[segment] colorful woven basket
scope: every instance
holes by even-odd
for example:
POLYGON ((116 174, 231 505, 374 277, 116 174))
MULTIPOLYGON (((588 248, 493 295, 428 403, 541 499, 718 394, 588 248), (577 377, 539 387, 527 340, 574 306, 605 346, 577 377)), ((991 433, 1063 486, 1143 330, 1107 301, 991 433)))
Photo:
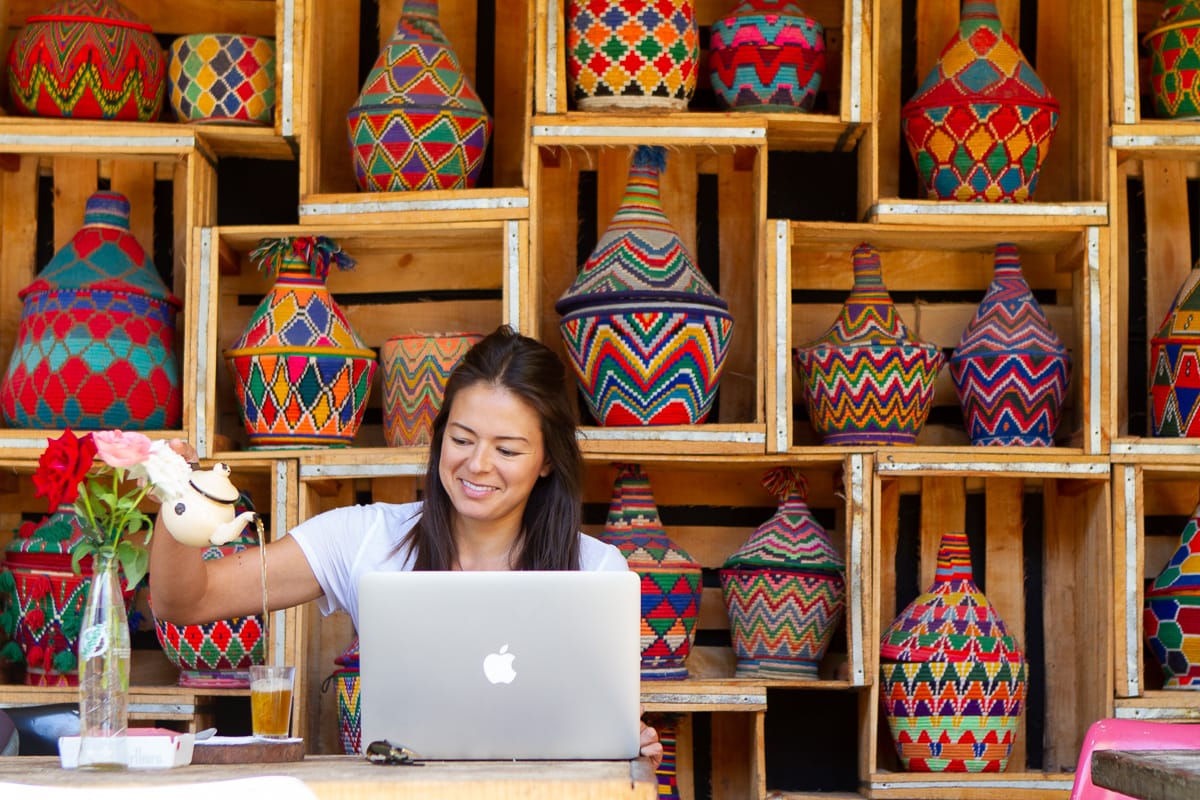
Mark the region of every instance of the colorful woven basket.
POLYGON ((168 69, 170 105, 179 119, 186 122, 207 122, 273 124, 276 96, 276 49, 274 39, 234 33, 200 33, 176 38, 169 49, 168 69))
POLYGON ((357 636, 351 644, 335 661, 339 668, 332 674, 337 694, 339 740, 343 751, 346 755, 360 755, 363 751, 361 737, 360 672, 359 665, 359 646, 357 636))
POLYGON ((826 62, 826 50, 823 27, 816 19, 809 17, 792 0, 739 0, 727 15, 714 21, 711 27, 708 62, 711 70, 711 84, 721 108, 766 111, 810 111, 815 104, 826 62))
POLYGON ((638 147, 632 162, 624 199, 576 279, 556 303, 562 337, 587 405, 599 424, 606 426, 688 424, 703 422, 713 406, 732 334, 733 320, 726 305, 697 268, 695 261, 663 212, 659 195, 659 178, 665 167, 665 150, 660 147, 638 147))
POLYGON ((807 506, 807 481, 794 468, 780 467, 766 473, 762 485, 781 499, 777 513, 757 528, 747 541, 724 562, 719 575, 730 624, 737 664, 736 676, 812 680, 818 678, 818 668, 845 610, 845 562, 807 506))
POLYGON ((618 548, 641 580, 641 675, 644 680, 683 680, 688 674, 685 662, 693 644, 701 597, 701 567, 688 553, 671 541, 661 524, 648 477, 637 464, 620 464, 618 470, 605 528, 600 538, 618 548))
POLYGON ((1200 688, 1200 535, 1200 506, 1197 506, 1184 528, 1176 550, 1146 592, 1143 616, 1144 633, 1149 650, 1162 668, 1165 678, 1164 688, 1200 688))
POLYGON ((928 199, 942 200, 1000 202, 1021 202, 1032 198, 1059 116, 1059 105, 1021 53, 1015 42, 1003 29, 993 0, 963 0, 959 30, 946 46, 933 70, 902 110, 902 129, 928 199))
POLYGON ((175 313, 182 303, 168 291, 146 252, 129 230, 129 201, 116 192, 97 192, 87 200, 83 226, 43 269, 35 281, 18 293, 23 303, 17 339, 0 391, 0 408, 7 424, 15 428, 161 430, 178 428, 183 413, 179 369, 175 355, 175 313))
POLYGON ((1150 79, 1157 117, 1172 119, 1193 119, 1200 115, 1200 0, 1172 0, 1163 10, 1159 23, 1143 40, 1151 55, 1150 79))
POLYGON ((385 441, 391 446, 426 446, 430 444, 433 421, 441 407, 446 383, 453 369, 470 348, 483 337, 477 333, 450 333, 442 335, 423 335, 417 334, 396 336, 385 341, 380 350, 384 396, 383 404, 385 441))
POLYGON ((276 281, 252 315, 244 333, 224 354, 233 378, 251 448, 295 448, 350 445, 359 428, 376 367, 375 353, 364 345, 324 283, 332 264, 346 270, 355 263, 332 240, 325 237, 306 236, 263 240, 250 257, 276 281))
POLYGON ((397 25, 367 77, 357 101, 347 114, 350 147, 357 183, 363 191, 386 191, 471 188, 477 183, 492 130, 492 121, 463 69, 455 52, 439 25, 437 0, 405 0, 397 25))
POLYGON ((1153 435, 1163 437, 1200 437, 1200 269, 1197 263, 1179 289, 1166 316, 1151 340, 1150 404, 1153 435))
POLYGON ((1000 243, 995 250, 994 278, 948 363, 973 445, 1053 446, 1069 381, 1071 360, 1061 340, 1050 325, 1023 276, 1017 245, 1000 243))
MULTIPOLYGON (((249 688, 249 666, 265 663, 263 632, 266 623, 261 613, 198 624, 179 625, 154 616, 156 636, 168 659, 180 671, 179 686, 210 688, 249 688)), ((240 536, 224 545, 206 547, 202 552, 202 560, 218 559, 259 546, 254 526, 247 526, 240 536)), ((237 512, 254 509, 242 494, 237 512)), ((153 596, 151 592, 150 607, 153 612, 153 596)))
POLYGON ((694 3, 690 0, 566 0, 566 64, 569 91, 578 109, 588 111, 631 110, 685 111, 695 92, 699 59, 699 34, 694 3))
POLYGON ((884 631, 881 646, 881 700, 903 769, 924 772, 994 772, 1006 769, 1026 695, 1026 661, 1001 619, 974 582, 967 538, 962 532, 946 532, 940 544, 934 585, 911 602, 884 631))
POLYGON ((8 55, 9 87, 15 111, 35 116, 92 119, 154 121, 160 116, 163 101, 166 58, 151 28, 116 0, 63 0, 30 17, 14 41, 8 55))
POLYGON ((945 357, 937 346, 916 340, 899 316, 883 283, 879 255, 871 245, 864 243, 856 247, 853 255, 854 287, 833 325, 818 340, 796 349, 794 353, 810 421, 826 445, 912 444, 926 421, 932 405, 935 379, 945 357))
MULTIPOLYGON (((71 505, 64 505, 37 525, 26 523, 6 549, 4 565, 0 570, 0 628, 10 641, 0 653, 0 658, 25 662, 25 684, 35 686, 78 686, 77 644, 92 577, 92 558, 81 559, 79 575, 71 569, 72 550, 84 538, 80 522, 71 505)), ((120 579, 127 612, 132 607, 135 591, 120 579)))

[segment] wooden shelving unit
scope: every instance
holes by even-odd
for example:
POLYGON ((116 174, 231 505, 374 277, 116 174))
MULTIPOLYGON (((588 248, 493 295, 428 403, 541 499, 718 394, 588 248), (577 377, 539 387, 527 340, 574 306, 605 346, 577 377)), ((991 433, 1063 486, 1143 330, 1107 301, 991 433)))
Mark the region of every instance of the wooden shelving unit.
MULTIPOLYGON (((413 330, 488 330, 505 321, 564 353, 554 306, 621 199, 630 155, 637 144, 663 144, 669 153, 661 190, 666 211, 732 309, 735 336, 715 414, 703 425, 636 429, 582 425, 589 532, 601 529, 616 462, 638 461, 648 473, 666 530, 706 569, 699 638, 686 681, 643 684, 644 703, 674 721, 682 796, 835 800, 852 798, 1066 798, 1084 731, 1095 718, 1200 719, 1200 699, 1163 688, 1141 640, 1143 585, 1158 572, 1172 542, 1165 533, 1200 501, 1200 440, 1153 439, 1146 428, 1144 364, 1153 332, 1195 259, 1194 185, 1200 177, 1200 123, 1153 120, 1138 45, 1163 8, 1163 0, 997 0, 1007 31, 1037 38, 1024 52, 1061 103, 1063 116, 1033 203, 995 206, 932 202, 913 195, 899 109, 958 24, 958 0, 811 0, 804 8, 825 26, 830 61, 815 114, 724 113, 702 105, 672 114, 597 114, 574 110, 566 81, 562 0, 440 0, 440 19, 473 81, 487 86, 495 123, 487 179, 474 190, 366 195, 355 190, 344 116, 359 90, 360 70, 394 25, 403 0, 379 1, 377 31, 364 30, 357 5, 327 0, 244 0, 204 4, 123 0, 164 35, 222 27, 278 37, 280 102, 274 127, 89 123, 0 117, 0 362, 11 355, 20 309, 16 294, 36 275, 39 229, 59 244, 78 227, 83 199, 100 184, 130 195, 138 238, 172 240, 171 289, 185 301, 176 336, 187 400, 181 429, 150 434, 189 437, 206 460, 222 459, 271 506, 273 536, 323 510, 353 502, 416 500, 427 450, 384 446, 376 387, 366 423, 352 447, 325 451, 248 451, 222 355, 269 284, 247 260, 258 238, 291 233, 329 234, 359 261, 355 271, 331 275, 329 285, 370 347, 413 330), (934 417, 913 447, 825 447, 808 427, 792 351, 824 331, 851 285, 851 249, 863 240, 880 249, 885 281, 913 332, 950 352, 989 282, 995 244, 1016 242, 1027 278, 1073 357, 1065 418, 1051 448, 971 448, 946 369, 938 379, 934 417), (878 699, 878 636, 899 608, 929 582, 938 536, 965 527, 983 557, 976 576, 1031 655, 1031 700, 1009 769, 999 776, 900 773, 878 699), (776 505, 758 482, 767 468, 797 466, 809 479, 810 501, 847 559, 847 619, 815 682, 738 679, 716 570, 776 505), (227 157, 296 160, 299 202, 294 226, 217 224, 216 166, 227 157), (828 782, 819 764, 800 776, 788 766, 806 755, 789 748, 788 727, 820 726, 828 699, 854 710, 850 740, 833 761, 853 778, 828 782), (796 155, 850 164, 851 214, 818 211, 802 219, 772 211, 787 192, 823 192, 822 182, 788 170, 796 155), (29 213, 40 190, 54 192, 52 221, 29 213), (786 696, 790 717, 783 725, 772 713, 786 696), (152 212, 170 196, 170 215, 152 212)), ((336 698, 320 686, 353 636, 347 619, 304 607, 274 617, 276 657, 304 667, 296 722, 315 753, 339 753, 336 698)), ((0 545, 36 507, 27 482, 48 432, 0 429, 0 545)), ((162 664, 143 658, 134 706, 191 728, 207 721, 208 697, 175 686, 162 664)), ((70 692, 0 684, 0 705, 69 699, 70 692)), ((730 3, 699 0, 698 23, 707 28, 730 3)), ((10 3, 8 37, 37 4, 10 3)))

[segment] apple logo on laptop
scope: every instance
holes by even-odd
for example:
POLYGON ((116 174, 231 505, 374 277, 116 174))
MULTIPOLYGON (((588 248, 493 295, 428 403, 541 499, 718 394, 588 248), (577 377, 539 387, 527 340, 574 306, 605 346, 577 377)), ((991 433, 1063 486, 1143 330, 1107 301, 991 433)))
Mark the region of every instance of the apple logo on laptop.
POLYGON ((491 653, 486 656, 483 662, 483 669, 486 677, 493 684, 503 683, 507 684, 512 682, 516 676, 512 663, 516 655, 508 652, 508 645, 506 644, 500 648, 499 652, 491 653))

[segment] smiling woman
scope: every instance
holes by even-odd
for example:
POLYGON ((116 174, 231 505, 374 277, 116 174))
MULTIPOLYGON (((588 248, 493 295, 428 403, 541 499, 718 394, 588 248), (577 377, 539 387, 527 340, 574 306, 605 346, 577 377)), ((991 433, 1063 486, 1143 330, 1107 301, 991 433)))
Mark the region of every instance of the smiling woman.
MULTIPOLYGON (((564 365, 548 347, 503 325, 469 350, 448 379, 442 407, 433 423, 422 502, 404 504, 376 503, 334 509, 312 517, 266 547, 268 596, 273 610, 315 600, 325 615, 344 609, 358 628, 359 580, 367 572, 421 570, 628 570, 626 560, 617 549, 581 532, 581 458, 576 439, 576 417, 564 365)), ((250 614, 259 610, 261 580, 256 559, 200 560, 200 549, 184 547, 169 536, 155 537, 151 565, 156 581, 156 613, 179 624, 250 614)), ((661 746, 653 728, 642 729, 643 754, 661 759, 661 746)))

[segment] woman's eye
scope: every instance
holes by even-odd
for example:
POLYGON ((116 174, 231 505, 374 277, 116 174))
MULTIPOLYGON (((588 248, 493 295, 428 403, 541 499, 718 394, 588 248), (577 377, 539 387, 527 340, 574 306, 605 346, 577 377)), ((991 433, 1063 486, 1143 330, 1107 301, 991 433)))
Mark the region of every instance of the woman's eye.
POLYGON ((502 455, 507 457, 511 457, 517 455, 516 451, 511 450, 507 448, 498 448, 498 452, 502 455))
POLYGON ((465 446, 469 445, 469 440, 461 437, 450 437, 453 444, 457 446, 465 446))

